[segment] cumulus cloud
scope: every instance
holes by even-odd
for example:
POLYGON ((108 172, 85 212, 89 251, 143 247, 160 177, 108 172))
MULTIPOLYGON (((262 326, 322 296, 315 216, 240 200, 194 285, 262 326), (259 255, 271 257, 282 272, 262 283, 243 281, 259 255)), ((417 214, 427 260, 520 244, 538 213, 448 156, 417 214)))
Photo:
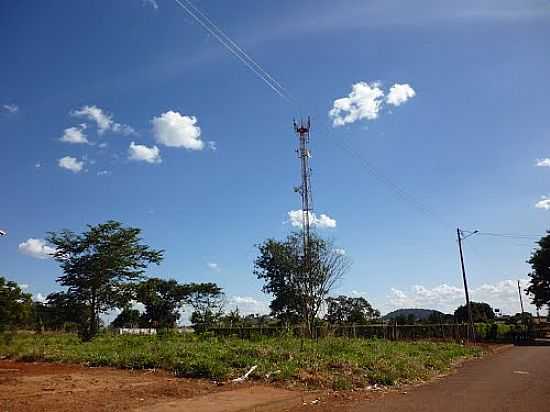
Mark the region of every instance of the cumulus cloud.
POLYGON ((231 310, 238 308, 240 313, 243 315, 256 314, 270 314, 269 304, 267 301, 259 300, 253 297, 243 296, 233 296, 228 299, 227 304, 228 309, 231 310))
MULTIPOLYGON (((322 229, 327 228, 336 228, 336 220, 332 218, 325 214, 321 214, 317 216, 315 213, 309 212, 309 217, 310 225, 313 227, 317 227, 322 229)), ((292 210, 288 212, 288 216, 290 224, 294 227, 303 227, 303 214, 302 210, 292 210)))
POLYGON ((65 169, 69 170, 75 173, 80 173, 78 172, 82 171, 84 165, 84 161, 80 161, 78 160, 74 157, 69 156, 65 156, 65 157, 58 159, 58 166, 65 169))
POLYGON ((386 98, 387 103, 394 106, 398 106, 404 103, 408 100, 414 97, 416 94, 415 90, 408 84, 401 84, 395 83, 390 89, 388 94, 386 98))
POLYGON ((136 134, 135 130, 128 125, 118 123, 113 120, 113 116, 95 105, 86 105, 80 109, 72 111, 71 114, 74 117, 83 118, 96 123, 99 135, 101 135, 108 131, 116 134, 127 135, 131 135, 136 134))
POLYGON ((150 147, 143 145, 136 144, 132 141, 129 147, 128 152, 128 156, 130 160, 140 161, 144 161, 148 163, 161 163, 162 161, 159 148, 156 146, 150 147))
POLYGON ((186 116, 174 111, 169 111, 161 114, 159 117, 154 117, 152 121, 153 134, 157 143, 172 147, 181 147, 190 150, 203 150, 206 144, 201 139, 201 130, 197 123, 197 118, 193 116, 186 116))
POLYGON ((341 126, 363 119, 372 120, 377 118, 383 102, 384 93, 379 83, 375 82, 370 84, 366 82, 360 82, 352 85, 352 90, 347 97, 336 99, 333 103, 333 107, 328 114, 333 120, 333 126, 341 126))
POLYGON ((545 158, 543 159, 538 159, 536 163, 536 166, 539 167, 550 167, 550 158, 545 158))
POLYGON ((385 103, 394 106, 399 106, 416 95, 414 89, 408 84, 400 84, 396 83, 390 87, 387 97, 379 82, 372 82, 370 83, 361 81, 352 85, 352 90, 347 96, 334 100, 332 109, 328 113, 333 122, 333 127, 343 126, 361 120, 374 120, 378 118, 385 103))
POLYGON ((542 199, 537 202, 536 201, 535 207, 541 209, 550 210, 550 198, 546 197, 547 196, 543 196, 540 198, 542 199))
POLYGON ((36 258, 41 259, 45 259, 50 258, 53 253, 55 253, 55 249, 47 245, 45 241, 41 239, 30 238, 23 242, 18 245, 18 249, 20 253, 36 258))
POLYGON ((60 141, 69 143, 78 144, 84 144, 89 143, 85 134, 84 131, 87 127, 86 124, 82 124, 78 127, 72 127, 65 129, 63 135, 60 139, 60 141))
POLYGON ((208 262, 207 264, 208 268, 214 271, 219 272, 221 270, 218 264, 214 262, 208 262))
MULTIPOLYGON (((394 308, 417 308, 436 309, 448 313, 452 313, 459 306, 464 304, 464 291, 462 287, 458 287, 445 284, 441 284, 432 288, 428 288, 421 285, 415 285, 408 291, 392 288, 390 293, 389 300, 394 308)), ((487 302, 494 308, 498 308, 504 313, 513 314, 521 311, 519 304, 517 281, 513 280, 504 280, 492 284, 486 283, 476 288, 470 288, 470 300, 478 302, 487 302)), ((536 311, 534 307, 528 303, 529 299, 524 295, 524 302, 527 306, 526 310, 536 311)), ((529 284, 529 279, 521 279, 520 284, 523 291, 529 284)))
POLYGON ((15 113, 19 111, 19 107, 17 105, 13 104, 3 104, 2 107, 3 110, 9 113, 15 113))
POLYGON ((336 248, 335 250, 334 248, 334 252, 335 254, 343 256, 347 254, 346 253, 345 249, 340 248, 336 248))

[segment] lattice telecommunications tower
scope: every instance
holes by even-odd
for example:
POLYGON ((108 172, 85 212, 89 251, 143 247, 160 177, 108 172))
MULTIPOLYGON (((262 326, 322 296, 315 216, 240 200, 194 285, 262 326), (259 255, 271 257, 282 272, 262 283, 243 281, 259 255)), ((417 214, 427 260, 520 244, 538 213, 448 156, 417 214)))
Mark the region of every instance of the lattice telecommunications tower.
POLYGON ((293 123, 294 129, 299 139, 299 147, 297 152, 301 165, 301 186, 294 188, 295 192, 299 193, 301 197, 302 207, 303 237, 304 256, 307 262, 309 258, 310 230, 311 220, 313 206, 312 199, 310 177, 311 170, 309 166, 309 159, 311 156, 309 146, 310 119, 308 116, 307 121, 301 120, 298 124, 295 120, 293 123))

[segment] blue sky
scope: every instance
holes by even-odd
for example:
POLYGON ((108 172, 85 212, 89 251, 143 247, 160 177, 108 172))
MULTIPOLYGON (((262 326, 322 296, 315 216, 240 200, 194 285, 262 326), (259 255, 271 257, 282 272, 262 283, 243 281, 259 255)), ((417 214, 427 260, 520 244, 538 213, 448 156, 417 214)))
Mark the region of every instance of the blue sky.
MULTIPOLYGON (((111 218, 142 228, 144 240, 153 247, 166 249, 166 259, 149 273, 183 281, 216 281, 226 290, 229 302, 246 310, 264 310, 266 299, 252 273, 256 244, 269 237, 283 238, 292 228, 288 213, 301 205, 292 189, 299 181, 292 117, 311 115, 314 211, 336 221, 318 232, 335 240, 354 264, 336 292, 364 295, 384 312, 399 306, 437 307, 448 311, 463 302, 455 232, 457 226, 482 232, 540 234, 548 228, 550 202, 550 3, 545 1, 198 1, 194 2, 292 95, 291 103, 279 96, 202 28, 173 0, 142 1, 0 2, 0 137, 2 138, 0 227, 9 233, 0 239, 0 274, 27 285, 30 292, 44 295, 56 289, 57 264, 39 257, 46 231, 80 230, 111 218), (338 99, 349 99, 354 86, 361 92, 350 99, 339 102, 353 105, 345 125, 336 125, 329 113, 338 99), (401 85, 400 92, 390 97, 392 85, 401 85)), ((466 241, 465 254, 474 297, 509 311, 519 311, 513 281, 526 278, 532 241, 477 236, 466 241)))

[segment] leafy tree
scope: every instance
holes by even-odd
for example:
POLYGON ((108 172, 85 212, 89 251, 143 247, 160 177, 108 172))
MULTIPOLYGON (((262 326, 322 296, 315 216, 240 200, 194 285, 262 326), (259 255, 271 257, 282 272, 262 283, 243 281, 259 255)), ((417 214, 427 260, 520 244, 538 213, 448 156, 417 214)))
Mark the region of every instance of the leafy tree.
POLYGON ((135 328, 141 326, 143 321, 142 316, 139 310, 127 307, 123 309, 121 313, 114 319, 110 326, 114 328, 135 328))
POLYGON ((44 303, 38 302, 34 302, 32 308, 32 321, 34 330, 73 330, 75 325, 79 325, 82 321, 81 316, 85 312, 86 306, 76 300, 76 297, 65 292, 56 292, 48 295, 44 303))
POLYGON ((223 315, 224 291, 214 283, 191 283, 186 286, 189 292, 189 298, 188 302, 193 309, 191 317, 191 321, 195 330, 200 331, 219 321, 223 315))
POLYGON ((374 309, 366 299, 362 297, 350 297, 342 295, 334 298, 332 297, 326 298, 327 308, 326 320, 331 323, 346 324, 346 323, 359 324, 364 324, 380 316, 380 312, 374 309))
POLYGON ((312 233, 308 249, 308 256, 304 256, 303 237, 301 233, 292 233, 283 241, 269 239, 258 246, 259 254, 255 261, 253 274, 265 282, 262 291, 274 296, 270 306, 272 314, 287 322, 304 322, 311 337, 312 333, 314 322, 324 301, 338 280, 342 278, 349 267, 349 259, 337 252, 331 242, 312 233))
POLYGON ((158 278, 151 278, 139 284, 136 289, 136 299, 144 304, 145 310, 142 319, 146 325, 153 327, 170 328, 175 327, 177 321, 180 317, 179 311, 189 300, 192 288, 188 285, 179 285, 176 280, 166 280, 158 278))
POLYGON ((543 236, 537 243, 538 247, 532 254, 528 262, 531 266, 532 270, 529 274, 530 280, 530 284, 526 291, 531 295, 533 304, 538 308, 540 308, 545 305, 548 305, 550 311, 550 231, 547 231, 547 235, 543 236))
MULTIPOLYGON (((472 308, 472 312, 473 322, 486 322, 495 319, 495 314, 493 310, 490 305, 486 303, 470 302, 472 308)), ((468 310, 466 305, 462 305, 457 308, 454 313, 455 320, 458 322, 469 322, 468 310)))
POLYGON ((163 251, 157 251, 141 243, 139 236, 141 229, 122 226, 121 222, 109 221, 95 226, 88 225, 88 230, 80 235, 68 230, 57 233, 49 233, 48 240, 55 248, 54 258, 60 263, 64 273, 57 281, 68 289, 67 294, 84 309, 80 319, 81 336, 88 341, 98 333, 100 314, 116 307, 124 307, 131 298, 133 284, 140 279, 147 265, 151 263, 159 264, 163 256, 163 251))
POLYGON ((30 320, 31 308, 31 295, 23 292, 19 285, 15 281, 10 281, 0 275, 0 334, 8 330, 12 330, 17 327, 24 326, 30 320))

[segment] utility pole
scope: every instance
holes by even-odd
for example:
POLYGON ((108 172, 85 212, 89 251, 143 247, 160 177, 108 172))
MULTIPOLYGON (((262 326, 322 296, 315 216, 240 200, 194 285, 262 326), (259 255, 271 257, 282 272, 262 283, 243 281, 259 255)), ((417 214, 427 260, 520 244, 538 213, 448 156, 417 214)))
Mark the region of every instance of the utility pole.
POLYGON ((525 324, 525 315, 523 301, 521 291, 520 282, 518 279, 517 283, 518 287, 518 291, 520 303, 521 309, 521 315, 523 323, 525 324))
POLYGON ((309 268, 309 259, 310 233, 312 205, 310 174, 311 170, 309 166, 309 159, 311 155, 309 148, 310 119, 308 116, 307 121, 301 120, 299 123, 293 122, 294 129, 299 139, 299 147, 297 151, 301 166, 301 185, 293 190, 301 195, 302 212, 303 234, 303 250, 306 267, 309 268))
MULTIPOLYGON (((465 293, 466 304, 468 312, 469 325, 468 332, 469 330, 468 336, 469 340, 475 341, 475 332, 473 320, 472 310, 470 301, 465 268, 464 262, 462 245, 463 237, 461 230, 457 227, 457 236, 459 248, 460 257, 462 273, 465 293)), ((471 234, 478 232, 476 231, 471 234)))

